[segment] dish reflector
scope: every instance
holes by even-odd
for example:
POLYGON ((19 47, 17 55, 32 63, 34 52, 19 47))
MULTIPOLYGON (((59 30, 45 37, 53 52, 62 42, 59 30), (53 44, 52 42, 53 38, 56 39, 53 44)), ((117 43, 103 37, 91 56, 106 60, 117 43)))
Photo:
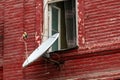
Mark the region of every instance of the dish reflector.
POLYGON ((38 48, 34 50, 31 54, 25 61, 22 66, 24 68, 30 64, 35 61, 45 53, 52 45, 57 39, 59 37, 59 33, 57 33, 47 39, 46 41, 41 44, 38 48))

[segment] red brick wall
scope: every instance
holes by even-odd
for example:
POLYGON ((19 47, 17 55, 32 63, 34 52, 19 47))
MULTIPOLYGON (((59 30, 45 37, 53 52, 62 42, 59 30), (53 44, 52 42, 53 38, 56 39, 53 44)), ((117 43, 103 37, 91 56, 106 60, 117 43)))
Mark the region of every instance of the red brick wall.
MULTIPOLYGON (((61 70, 61 71, 56 70, 56 69, 49 66, 48 69, 49 74, 46 74, 47 78, 47 79, 54 80, 65 80, 69 79, 78 80, 84 80, 93 79, 100 80, 98 79, 103 80, 118 79, 120 78, 120 67, 119 69, 120 65, 120 59, 119 61, 120 56, 119 52, 115 51, 117 52, 113 52, 111 53, 115 53, 110 55, 103 55, 90 57, 75 59, 67 60, 61 70)), ((42 77, 43 73, 45 74, 45 73, 44 71, 41 75, 42 77)), ((103 52, 99 53, 97 54, 103 54, 101 53, 103 52)), ((106 54, 110 53, 108 52, 106 52, 106 54)), ((44 75, 43 78, 45 78, 44 75)))
MULTIPOLYGON (((43 2, 42 4, 42 0, 29 0, 27 1, 26 1, 24 5, 25 5, 25 29, 24 27, 25 31, 29 32, 28 33, 28 37, 27 41, 28 47, 28 54, 29 54, 38 46, 35 40, 35 33, 37 32, 39 35, 41 31, 42 33, 42 8, 43 10, 42 6, 43 2)), ((30 80, 30 79, 33 80, 40 80, 40 79, 42 80, 40 76, 42 76, 39 74, 41 74, 40 70, 43 68, 44 68, 42 64, 42 68, 40 64, 39 66, 39 60, 37 63, 30 66, 29 68, 23 69, 23 79, 30 80)))
MULTIPOLYGON (((4 57, 3 76, 3 80, 22 80, 26 78, 25 75, 25 73, 28 74, 32 74, 32 72, 26 72, 22 69, 22 64, 26 57, 26 53, 25 49, 26 49, 24 44, 20 39, 24 31, 28 33, 28 37, 26 41, 27 43, 27 53, 28 55, 34 50, 36 45, 35 42, 35 35, 36 31, 41 31, 40 30, 40 23, 41 25, 42 21, 41 19, 41 23, 37 21, 39 20, 40 22, 41 14, 40 16, 40 10, 37 9, 42 9, 42 5, 41 1, 38 0, 38 2, 33 0, 17 0, 19 1, 13 0, 5 0, 4 2, 5 6, 4 11, 4 57), (39 15, 37 18, 36 15, 39 15), (38 11, 39 13, 37 13, 38 11)), ((39 67, 35 67, 37 68, 31 68, 32 71, 35 72, 34 70, 39 67)), ((40 71, 35 71, 38 72, 40 71)), ((35 76, 30 76, 33 77, 35 76)), ((41 32, 37 32, 39 33, 41 32)), ((37 75, 39 75, 38 73, 37 75)))
POLYGON ((23 15, 24 11, 23 10, 23 0, 5 0, 4 2, 5 6, 4 11, 4 23, 5 21, 4 25, 5 23, 4 28, 4 59, 3 74, 3 80, 22 80, 23 78, 22 69, 21 65, 23 61, 24 48, 23 44, 24 45, 21 41, 20 43, 20 38, 23 32, 23 19, 24 21, 23 15))
POLYGON ((3 67, 0 67, 0 80, 3 80, 3 67))
POLYGON ((120 78, 120 63, 120 54, 120 50, 110 50, 112 49, 116 49, 120 47, 118 44, 119 42, 119 28, 117 22, 119 22, 119 5, 118 5, 120 1, 116 0, 105 0, 101 2, 101 0, 78 0, 78 32, 79 48, 74 50, 64 52, 60 52, 60 54, 58 54, 62 57, 59 59, 65 60, 65 65, 61 66, 61 70, 57 70, 55 66, 42 60, 41 59, 35 62, 30 66, 25 69, 22 69, 22 63, 24 62, 25 58, 25 48, 24 43, 20 41, 20 38, 24 31, 28 32, 28 37, 26 41, 27 41, 28 53, 29 54, 37 47, 35 41, 35 36, 34 36, 36 32, 41 33, 42 31, 42 8, 43 4, 42 0, 5 0, 4 3, 4 54, 3 75, 3 80, 56 80, 62 80, 71 79, 75 80, 100 79, 115 79, 120 78), (103 14, 105 19, 103 19, 103 18, 99 16, 101 15, 103 14), (105 46, 101 43, 106 43, 105 46), (109 13, 106 13, 108 9, 109 13), (108 46, 109 44, 113 46, 108 46), (115 15, 112 14, 115 12, 115 15), (114 40, 112 43, 110 42, 114 40), (98 9, 98 11, 95 10, 98 9), (100 26, 98 25, 101 24, 100 26), (104 34, 101 33, 106 33, 104 34), (110 47, 115 47, 113 48, 110 47), (108 50, 106 51, 103 50, 108 50), (100 51, 98 52, 95 51, 100 51))
POLYGON ((3 42, 4 28, 4 11, 3 0, 1 0, 0 3, 0 80, 4 79, 3 78, 3 42))
MULTIPOLYGON (((85 18, 84 16, 85 26, 85 41, 88 48, 102 47, 111 46, 111 49, 113 44, 119 44, 120 40, 120 19, 119 21, 120 17, 120 11, 119 13, 120 8, 119 3, 120 5, 120 1, 116 0, 103 0, 105 1, 97 0, 84 0, 84 10, 85 18)), ((119 47, 119 45, 115 45, 118 47, 119 47)))
MULTIPOLYGON (((49 80, 47 79, 54 80, 63 80, 70 79, 77 80, 86 79, 84 80, 91 79, 116 79, 120 77, 119 69, 120 65, 118 63, 120 62, 119 60, 120 56, 119 51, 120 50, 110 51, 107 49, 111 49, 107 44, 106 47, 102 46, 102 47, 95 43, 98 46, 93 47, 93 44, 90 45, 90 42, 86 40, 88 40, 89 39, 86 27, 87 27, 87 21, 86 16, 91 13, 87 13, 87 11, 86 7, 88 6, 87 3, 90 0, 79 0, 78 7, 78 16, 79 14, 78 23, 79 23, 78 26, 79 26, 78 30, 79 36, 78 34, 79 40, 79 49, 77 49, 70 51, 64 52, 60 52, 60 56, 62 56, 61 60, 65 60, 65 63, 62 68, 61 66, 61 71, 57 70, 54 65, 48 64, 50 63, 46 64, 45 62, 41 62, 41 61, 36 62, 26 69, 24 71, 25 73, 24 78, 29 79, 36 80, 40 79, 41 80, 49 80), (104 50, 108 50, 108 51, 100 52, 96 52, 95 54, 95 51, 102 51, 104 50), (80 55, 81 54, 83 55, 80 55)), ((112 45, 116 47, 114 48, 120 47, 117 45, 112 45)), ((94 39, 94 41, 97 41, 97 39, 94 39)), ((102 2, 100 5, 102 4, 105 5, 102 2)), ((101 12, 102 12, 102 10, 98 10, 101 12)), ((99 36, 102 37, 103 35, 99 36)), ((90 6, 89 8, 91 9, 90 6)), ((97 32, 96 35, 98 34, 97 32)), ((115 37, 110 37, 113 38, 115 37)), ((88 29, 90 29, 89 27, 88 29)), ((116 1, 115 2, 116 4, 116 1)), ((92 6, 92 3, 91 4, 92 6)))
POLYGON ((4 33, 3 35, 4 29, 4 12, 3 1, 0 1, 0 67, 2 63, 2 62, 1 58, 2 60, 3 50, 3 37, 4 33))

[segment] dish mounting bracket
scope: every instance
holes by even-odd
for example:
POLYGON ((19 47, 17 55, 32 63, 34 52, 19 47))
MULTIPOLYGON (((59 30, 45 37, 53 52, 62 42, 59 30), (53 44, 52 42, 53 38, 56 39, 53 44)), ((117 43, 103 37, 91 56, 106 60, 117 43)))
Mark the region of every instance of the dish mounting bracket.
MULTIPOLYGON (((46 55, 43 55, 43 59, 44 58, 46 62, 50 63, 56 66, 56 67, 59 71, 61 69, 61 65, 63 65, 65 61, 58 59, 60 60, 53 59, 48 52, 46 55)), ((54 56, 53 53, 52 55, 54 56)), ((58 54, 57 53, 57 55, 58 55, 58 54)))

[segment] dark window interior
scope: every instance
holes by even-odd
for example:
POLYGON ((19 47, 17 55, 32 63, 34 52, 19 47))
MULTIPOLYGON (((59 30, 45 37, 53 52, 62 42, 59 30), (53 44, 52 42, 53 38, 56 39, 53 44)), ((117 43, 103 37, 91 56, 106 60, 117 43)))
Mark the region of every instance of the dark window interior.
MULTIPOLYGON (((76 9, 75 0, 69 0, 65 1, 57 2, 49 4, 49 6, 55 6, 59 8, 60 8, 60 50, 65 49, 76 47, 77 43, 76 45, 77 41, 76 43, 76 9)), ((56 17, 54 16, 58 13, 53 11, 52 15, 54 15, 53 18, 55 17, 56 18, 58 17, 56 17)), ((54 27, 52 31, 52 33, 56 33, 55 32, 54 30, 57 28, 54 27)), ((55 24, 56 19, 53 19, 54 21, 51 22, 55 24)), ((56 44, 53 44, 54 47, 56 44)), ((58 51, 56 50, 58 49, 54 50, 54 51, 58 51)), ((56 23, 58 24, 57 21, 56 23)))

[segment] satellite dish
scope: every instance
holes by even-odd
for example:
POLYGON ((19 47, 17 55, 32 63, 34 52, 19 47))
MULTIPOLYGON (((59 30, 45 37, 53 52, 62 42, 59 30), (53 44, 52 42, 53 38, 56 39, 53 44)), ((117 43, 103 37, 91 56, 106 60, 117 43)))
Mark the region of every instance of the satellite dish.
POLYGON ((59 33, 57 33, 47 39, 46 41, 41 44, 38 48, 34 50, 31 54, 25 61, 22 66, 23 68, 27 66, 36 60, 44 54, 52 45, 57 39, 59 37, 59 33))

